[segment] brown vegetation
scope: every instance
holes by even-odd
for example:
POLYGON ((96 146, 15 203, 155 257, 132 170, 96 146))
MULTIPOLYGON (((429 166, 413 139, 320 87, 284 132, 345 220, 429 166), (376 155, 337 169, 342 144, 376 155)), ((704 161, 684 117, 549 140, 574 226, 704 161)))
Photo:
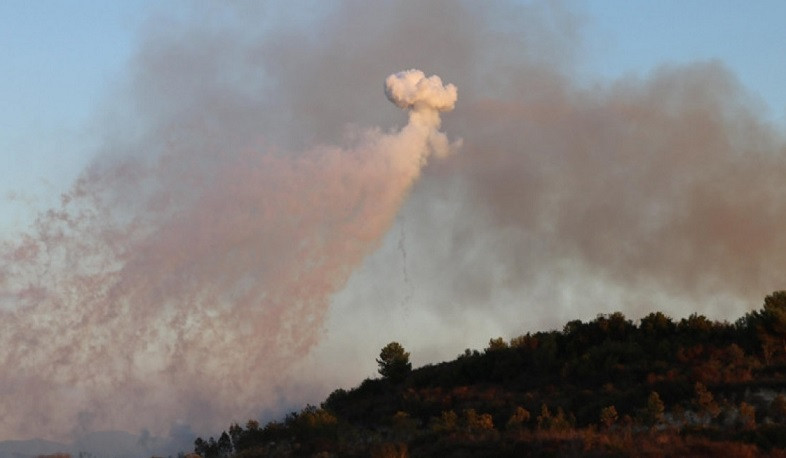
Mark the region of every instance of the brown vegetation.
POLYGON ((379 358, 381 379, 368 379, 352 390, 335 390, 319 408, 311 406, 263 427, 251 419, 244 428, 235 424, 217 440, 197 440, 196 451, 208 457, 295 456, 373 456, 378 457, 459 456, 735 456, 786 456, 786 347, 786 293, 777 292, 766 298, 764 309, 746 314, 735 323, 714 322, 696 314, 676 322, 661 313, 652 313, 635 324, 620 313, 602 315, 589 322, 571 321, 560 331, 540 332, 516 337, 509 342, 496 337, 483 352, 467 350, 454 361, 409 370, 408 355, 399 344, 386 346, 379 358))

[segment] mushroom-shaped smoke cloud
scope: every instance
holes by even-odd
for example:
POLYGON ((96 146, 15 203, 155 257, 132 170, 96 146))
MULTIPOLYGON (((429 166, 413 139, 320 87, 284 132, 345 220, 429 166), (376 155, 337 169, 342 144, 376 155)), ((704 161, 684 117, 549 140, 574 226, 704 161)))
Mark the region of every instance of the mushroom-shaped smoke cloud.
POLYGON ((410 117, 409 124, 406 129, 417 129, 426 134, 431 151, 439 157, 443 157, 451 153, 451 148, 445 135, 437 130, 442 122, 438 113, 450 111, 454 108, 457 97, 457 89, 455 85, 451 84, 444 85, 439 76, 433 75, 427 78, 421 70, 412 69, 387 76, 385 84, 385 92, 389 100, 399 107, 410 110, 410 117))
POLYGON ((452 84, 444 85, 439 77, 435 75, 428 77, 420 70, 411 69, 391 75, 386 79, 386 94, 390 101, 402 108, 412 108, 416 111, 424 110, 450 111, 454 108, 457 97, 457 87, 452 84))

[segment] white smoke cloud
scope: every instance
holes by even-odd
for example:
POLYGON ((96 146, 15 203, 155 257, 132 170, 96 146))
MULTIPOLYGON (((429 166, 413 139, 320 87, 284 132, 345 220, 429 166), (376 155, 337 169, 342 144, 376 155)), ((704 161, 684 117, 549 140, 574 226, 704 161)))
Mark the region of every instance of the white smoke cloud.
MULTIPOLYGON (((454 108, 457 98, 457 87, 452 84, 444 85, 439 77, 435 75, 428 77, 420 70, 412 69, 387 76, 385 83, 385 92, 389 100, 401 108, 409 110, 409 128, 427 132, 428 143, 431 150, 436 156, 441 158, 445 157, 460 147, 461 141, 457 141, 454 145, 450 145, 446 136, 437 130, 440 126, 441 121, 439 113, 450 111, 454 108)), ((425 157, 420 159, 425 162, 425 157)))
POLYGON ((423 110, 434 110, 444 112, 453 110, 457 99, 457 88, 452 84, 444 85, 439 77, 435 75, 428 77, 420 70, 412 69, 390 75, 386 80, 385 92, 389 100, 401 108, 410 108, 417 112, 423 110))

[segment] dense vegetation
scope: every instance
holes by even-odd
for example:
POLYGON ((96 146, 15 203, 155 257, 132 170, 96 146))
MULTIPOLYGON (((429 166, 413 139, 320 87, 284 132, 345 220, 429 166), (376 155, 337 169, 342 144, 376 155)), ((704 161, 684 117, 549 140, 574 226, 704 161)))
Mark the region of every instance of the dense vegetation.
POLYGON ((601 315, 589 322, 569 321, 561 331, 529 333, 507 341, 501 338, 491 339, 484 352, 467 350, 455 360, 412 370, 403 347, 394 341, 380 352, 380 379, 367 379, 353 390, 336 390, 319 407, 311 406, 263 426, 253 419, 245 425, 234 424, 217 439, 196 439, 195 451, 206 457, 309 456, 364 456, 387 457, 422 456, 604 456, 609 455, 696 456, 786 456, 786 290, 767 296, 762 309, 748 313, 734 323, 712 321, 694 314, 677 322, 657 311, 634 323, 620 313, 601 315))

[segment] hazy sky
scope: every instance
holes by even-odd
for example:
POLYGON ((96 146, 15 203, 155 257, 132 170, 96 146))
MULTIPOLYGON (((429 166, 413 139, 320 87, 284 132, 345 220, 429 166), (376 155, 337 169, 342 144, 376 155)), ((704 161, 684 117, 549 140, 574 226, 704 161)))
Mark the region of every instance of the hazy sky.
MULTIPOLYGON (((146 20, 163 9, 177 11, 180 3, 175 2, 162 7, 159 2, 144 0, 94 3, 90 1, 42 2, 11 0, 0 3, 0 103, 0 151, 5 166, 0 171, 2 195, 14 194, 24 200, 33 199, 38 202, 62 191, 93 153, 95 135, 85 131, 99 104, 111 103, 107 94, 121 81, 129 60, 138 47, 146 20)), ((737 76, 745 87, 761 99, 772 119, 782 125, 786 122, 786 66, 777 44, 786 42, 786 35, 780 18, 786 17, 786 5, 777 0, 752 2, 714 1, 711 7, 704 1, 643 1, 605 0, 567 2, 565 6, 580 15, 580 67, 585 77, 616 78, 629 74, 644 75, 663 63, 685 63, 697 60, 719 59, 737 76)), ((24 209, 5 200, 0 203, 4 215, 2 227, 12 229, 24 209)), ((314 2, 300 2, 306 5, 287 6, 295 15, 305 11, 314 15, 314 2)))
MULTIPOLYGON (((42 2, 11 0, 0 3, 0 71, 3 77, 0 83, 0 146, 5 165, 0 172, 3 194, 13 193, 22 197, 44 199, 50 193, 58 194, 91 155, 93 135, 85 132, 87 122, 101 103, 109 103, 107 93, 121 80, 130 59, 138 46, 145 21, 163 9, 178 10, 177 2, 162 7, 159 2, 144 0, 94 3, 90 1, 42 2)), ((641 1, 605 0, 584 2, 567 2, 565 6, 581 15, 580 65, 587 77, 617 78, 626 74, 644 75, 663 63, 684 63, 698 60, 719 59, 737 76, 745 87, 762 99, 772 119, 783 125, 786 121, 786 67, 777 45, 786 41, 781 19, 786 16, 786 5, 779 1, 740 2, 723 0, 712 2, 711 8, 705 1, 641 1)), ((6 202, 0 202, 0 206, 8 216, 2 224, 5 229, 20 209, 6 202)), ((306 6, 287 6, 297 14, 308 10, 312 15, 314 2, 305 2, 306 6)))
POLYGON ((634 320, 657 308, 679 318, 693 311, 719 319, 735 319, 783 284, 786 210, 784 128, 786 117, 784 2, 430 2, 413 9, 409 2, 172 2, 0 2, 0 229, 3 235, 0 269, 0 407, 14 413, 0 421, 0 439, 32 436, 69 437, 104 427, 166 435, 174 423, 202 432, 322 399, 335 386, 352 386, 375 373, 374 356, 385 343, 399 339, 420 364, 452 358, 466 347, 482 348, 490 337, 561 327, 566 320, 621 310, 634 320), (410 104, 387 94, 410 115, 386 100, 382 85, 389 74, 413 68, 436 75, 410 104), (445 104, 455 96, 449 83, 459 88, 455 111, 445 104))

